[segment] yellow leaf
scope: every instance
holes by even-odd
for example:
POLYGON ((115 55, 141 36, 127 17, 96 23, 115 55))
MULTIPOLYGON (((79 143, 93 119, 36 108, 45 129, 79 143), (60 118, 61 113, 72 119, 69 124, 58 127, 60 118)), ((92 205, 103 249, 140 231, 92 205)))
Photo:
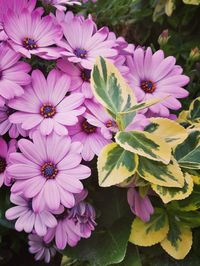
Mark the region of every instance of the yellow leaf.
POLYGON ((183 187, 181 188, 174 188, 164 187, 153 184, 151 186, 154 191, 160 196, 162 200, 165 204, 171 201, 176 200, 181 200, 186 198, 192 193, 193 187, 193 181, 192 177, 188 174, 186 172, 185 177, 185 183, 183 187))
POLYGON ((183 1, 185 4, 198 5, 200 4, 200 0, 183 0, 183 1))
POLYGON ((162 247, 169 255, 178 260, 184 259, 185 257, 189 252, 191 248, 192 244, 192 233, 190 228, 188 228, 181 226, 183 227, 179 227, 180 231, 180 234, 175 244, 174 242, 173 242, 168 239, 168 237, 167 237, 160 243, 162 247))
POLYGON ((200 185, 200 176, 191 175, 191 176, 193 180, 194 184, 200 185))
POLYGON ((171 16, 173 12, 173 11, 175 8, 175 0, 167 0, 165 7, 165 12, 167 16, 171 16))
POLYGON ((105 146, 100 153, 98 158, 98 162, 97 164, 99 180, 99 185, 103 187, 107 187, 118 184, 126 180, 126 179, 134 174, 137 168, 138 164, 138 156, 130 152, 125 150, 115 143, 112 143, 105 146))
POLYGON ((131 232, 129 240, 131 242, 134 244, 141 246, 151 246, 156 244, 163 240, 166 236, 168 232, 169 228, 167 215, 166 214, 164 210, 159 208, 156 208, 149 222, 145 223, 141 219, 137 218, 135 218, 132 225, 131 232))
POLYGON ((172 120, 164 118, 150 118, 150 120, 155 126, 155 130, 152 132, 151 133, 163 138, 171 147, 174 147, 181 143, 187 138, 188 134, 186 129, 176 122, 172 120))

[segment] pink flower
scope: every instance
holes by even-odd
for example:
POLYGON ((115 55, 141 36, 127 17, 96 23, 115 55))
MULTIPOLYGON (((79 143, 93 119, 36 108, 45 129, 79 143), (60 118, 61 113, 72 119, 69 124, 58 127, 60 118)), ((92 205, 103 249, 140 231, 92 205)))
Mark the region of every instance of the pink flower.
POLYGON ((66 9, 65 5, 72 5, 76 4, 81 5, 80 1, 66 0, 42 0, 43 4, 47 5, 51 5, 55 7, 57 9, 61 11, 66 11, 66 9))
POLYGON ((182 74, 182 68, 176 64, 176 60, 172 55, 164 59, 164 54, 162 50, 157 51, 153 55, 151 48, 147 48, 146 52, 143 48, 137 48, 134 53, 133 57, 128 55, 127 59, 127 63, 130 69, 131 73, 130 80, 131 78, 131 85, 135 92, 137 98, 139 102, 149 100, 153 98, 158 98, 162 99, 167 96, 171 96, 162 102, 149 107, 149 110, 153 113, 165 117, 169 117, 169 109, 177 110, 181 107, 181 103, 176 98, 183 98, 188 96, 188 92, 184 89, 182 87, 186 85, 189 81, 188 77, 182 74))
POLYGON ((54 19, 51 16, 41 17, 41 12, 38 10, 36 10, 31 13, 28 9, 23 9, 20 15, 13 12, 13 10, 9 10, 7 14, 4 18, 4 29, 10 40, 8 41, 14 50, 22 54, 26 57, 31 58, 31 54, 39 56, 45 59, 57 59, 60 55, 60 49, 55 47, 50 47, 53 45, 60 39, 62 38, 62 31, 60 26, 56 24, 54 19))
POLYGON ((22 129, 20 124, 15 124, 11 123, 9 119, 10 115, 14 113, 15 111, 15 110, 11 108, 6 105, 2 106, 4 107, 0 107, 0 135, 3 135, 9 132, 9 136, 12 138, 16 138, 20 135, 22 135, 24 137, 28 136, 26 131, 22 129))
POLYGON ((36 70, 32 72, 32 86, 27 87, 26 91, 22 97, 13 100, 9 102, 9 106, 20 111, 15 113, 10 116, 10 121, 17 124, 21 123, 23 129, 26 130, 35 129, 39 129, 43 135, 48 135, 54 131, 60 135, 67 135, 68 133, 66 126, 73 125, 77 123, 79 119, 77 117, 85 111, 85 107, 80 107, 84 100, 83 95, 79 93, 75 93, 68 96, 65 96, 69 89, 70 85, 70 81, 69 77, 65 75, 61 75, 57 70, 53 70, 48 74, 47 81, 41 71, 36 70))
POLYGON ((19 195, 11 194, 10 201, 13 203, 17 205, 17 206, 11 208, 6 211, 5 215, 8 220, 13 220, 17 219, 17 220, 15 224, 15 229, 20 232, 23 230, 27 233, 29 233, 33 231, 33 230, 40 236, 45 236, 47 232, 47 228, 52 228, 56 226, 57 222, 54 216, 47 210, 45 210, 39 213, 40 212, 35 212, 32 208, 32 201, 23 197, 19 195))
POLYGON ((55 256, 56 254, 56 249, 53 244, 46 243, 43 238, 35 234, 29 234, 28 236, 29 242, 28 240, 29 247, 29 251, 31 254, 35 254, 35 259, 36 261, 45 259, 43 260, 47 263, 49 263, 51 259, 51 258, 55 256))
POLYGON ((51 210, 57 210, 61 204, 68 208, 73 207, 75 203, 74 194, 79 193, 83 190, 83 186, 80 180, 89 177, 91 173, 89 168, 80 164, 82 158, 80 154, 83 146, 79 143, 72 143, 70 138, 64 136, 62 137, 56 134, 52 134, 46 137, 39 134, 39 132, 35 132, 33 135, 33 142, 26 139, 19 139, 18 144, 21 153, 13 153, 11 156, 11 164, 8 168, 8 173, 16 180, 11 189, 12 193, 22 194, 27 198, 33 198, 33 210, 37 212, 41 211, 48 207, 51 210))
POLYGON ((5 104, 5 100, 8 100, 13 98, 17 96, 21 96, 24 92, 23 86, 28 84, 32 81, 31 80, 30 76, 27 74, 31 69, 30 65, 24 62, 19 62, 19 60, 21 56, 6 45, 1 43, 0 48, 0 106, 3 106, 5 104))
POLYGON ((145 222, 148 222, 150 218, 150 215, 153 214, 154 210, 154 209, 148 197, 148 196, 143 197, 141 196, 140 195, 134 187, 130 187, 128 190, 127 195, 128 202, 130 206, 132 212, 142 220, 145 222))
POLYGON ((107 40, 109 33, 108 29, 105 27, 97 31, 94 22, 89 18, 83 21, 81 21, 78 17, 74 17, 68 24, 62 23, 65 40, 59 41, 58 45, 65 49, 65 51, 60 53, 67 56, 69 61, 76 63, 80 63, 84 68, 88 69, 92 69, 96 59, 100 55, 104 57, 112 57, 117 55, 117 50, 113 49, 115 42, 112 40, 107 40))
POLYGON ((5 40, 8 38, 3 29, 3 20, 4 16, 7 16, 8 9, 13 10, 14 13, 19 15, 24 8, 27 8, 31 13, 35 7, 36 3, 36 0, 8 0, 0 0, 0 36, 0 40, 5 40))
POLYGON ((73 141, 80 141, 83 145, 82 156, 85 161, 89 161, 93 159, 95 155, 98 155, 103 147, 109 143, 111 143, 112 136, 112 132, 116 132, 116 125, 112 118, 109 116, 101 106, 88 100, 85 102, 88 109, 79 120, 79 122, 74 126, 69 128, 69 134, 72 138, 73 141))
POLYGON ((2 138, 0 138, 0 188, 3 184, 3 183, 8 186, 10 185, 11 176, 8 174, 7 169, 10 163, 10 155, 11 153, 16 151, 16 142, 15 140, 11 140, 8 145, 7 145, 6 141, 2 138))

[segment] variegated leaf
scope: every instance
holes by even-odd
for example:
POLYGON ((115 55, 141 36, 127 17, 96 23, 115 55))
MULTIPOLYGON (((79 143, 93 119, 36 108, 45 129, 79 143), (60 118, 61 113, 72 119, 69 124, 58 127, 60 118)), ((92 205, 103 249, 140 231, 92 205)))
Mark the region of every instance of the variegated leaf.
POLYGON ((192 244, 192 233, 190 228, 185 227, 178 224, 173 223, 172 225, 171 223, 170 229, 168 233, 166 238, 160 243, 162 247, 169 255, 178 260, 182 259, 186 258, 185 257, 189 252, 191 248, 192 244))
POLYGON ((172 147, 174 147, 181 143, 187 138, 188 134, 186 129, 176 122, 172 120, 165 118, 150 118, 151 124, 148 126, 147 131, 158 136, 162 136, 168 144, 172 147))
POLYGON ((191 104, 189 110, 189 119, 194 120, 198 120, 199 123, 200 121, 199 121, 200 119, 200 97, 196 98, 191 104))
POLYGON ((130 152, 125 150, 117 144, 115 143, 111 143, 104 147, 101 152, 98 158, 98 169, 99 181, 99 185, 103 187, 107 187, 118 184, 124 181, 129 177, 134 174, 137 168, 138 164, 138 156, 130 152))
POLYGON ((157 185, 167 187, 175 187, 182 188, 184 185, 184 176, 176 160, 172 157, 170 163, 166 165, 160 162, 156 162, 140 156, 139 161, 139 165, 137 171, 140 176, 149 182, 154 184, 157 185))
POLYGON ((188 212, 189 211, 194 211, 199 209, 200 207, 200 187, 199 185, 195 185, 192 193, 189 197, 181 201, 177 202, 179 208, 184 211, 188 212))
POLYGON ((126 82, 122 76, 117 68, 108 60, 101 57, 97 59, 97 60, 92 71, 91 80, 92 90, 97 100, 107 109, 116 116, 118 113, 127 111, 131 107, 138 103, 137 102, 133 91, 126 82))
POLYGON ((131 232, 129 240, 131 242, 134 244, 141 246, 151 246, 156 244, 163 240, 166 236, 168 232, 169 229, 168 220, 166 213, 164 209, 156 208, 155 208, 154 212, 151 216, 149 222, 144 223, 141 219, 137 218, 133 221, 131 232))
POLYGON ((153 190, 157 193, 165 204, 171 201, 176 200, 181 200, 186 198, 192 193, 193 187, 193 181, 192 177, 188 174, 185 174, 185 180, 184 185, 182 188, 166 187, 161 186, 153 184, 151 186, 153 190))
POLYGON ((134 130, 136 131, 122 132, 118 132, 115 137, 116 142, 124 149, 139 155, 150 159, 156 161, 161 161, 166 164, 168 164, 170 160, 171 154, 171 147, 163 140, 159 138, 159 137, 144 131, 140 131, 134 130))
POLYGON ((175 157, 178 161, 180 166, 184 168, 193 169, 200 169, 200 131, 192 131, 184 142, 178 145, 175 150, 175 157))

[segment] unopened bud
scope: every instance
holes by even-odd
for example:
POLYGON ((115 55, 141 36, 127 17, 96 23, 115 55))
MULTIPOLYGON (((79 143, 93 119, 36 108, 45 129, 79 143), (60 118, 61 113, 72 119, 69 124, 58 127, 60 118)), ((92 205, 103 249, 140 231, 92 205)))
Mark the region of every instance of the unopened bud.
POLYGON ((190 53, 189 58, 192 60, 198 60, 200 57, 200 51, 198 47, 195 47, 194 49, 193 47, 190 53))
POLYGON ((169 34, 168 29, 167 29, 163 31, 160 35, 158 39, 158 42, 160 46, 162 46, 166 44, 167 44, 168 41, 170 37, 169 34))

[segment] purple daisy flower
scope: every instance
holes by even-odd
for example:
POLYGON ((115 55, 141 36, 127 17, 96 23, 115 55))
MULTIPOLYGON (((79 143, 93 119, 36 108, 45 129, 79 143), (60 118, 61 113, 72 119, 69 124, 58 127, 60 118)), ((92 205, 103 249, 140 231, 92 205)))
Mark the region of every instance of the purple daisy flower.
POLYGON ((56 47, 50 47, 53 45, 60 39, 62 38, 62 32, 61 28, 55 21, 51 16, 41 17, 41 13, 40 10, 36 10, 31 13, 28 9, 23 9, 20 15, 16 14, 13 10, 9 10, 7 14, 4 18, 4 29, 9 38, 9 43, 16 52, 20 52, 22 54, 26 57, 31 58, 31 55, 36 55, 41 57, 45 59, 57 59, 60 55, 60 49, 56 47))
POLYGON ((32 198, 33 210, 37 212, 48 208, 51 210, 57 210, 61 204, 68 208, 73 207, 75 203, 74 194, 79 193, 83 190, 83 186, 80 180, 89 177, 91 173, 90 169, 86 166, 80 164, 82 159, 81 155, 82 145, 76 142, 72 143, 70 138, 64 136, 62 137, 56 134, 52 134, 46 137, 39 134, 39 132, 35 132, 33 135, 33 142, 26 139, 22 139, 18 141, 18 146, 21 152, 22 153, 13 153, 11 156, 11 160, 12 164, 8 167, 8 173, 16 180, 11 189, 12 193, 22 194, 27 198, 32 198))
POLYGON ((14 51, 8 46, 4 44, 0 44, 0 106, 3 106, 5 103, 5 101, 13 98, 17 96, 21 96, 24 92, 24 90, 21 86, 28 85, 31 81, 31 77, 27 74, 31 69, 30 65, 24 62, 19 62, 20 57, 21 57, 19 53, 17 53, 14 51))
POLYGON ((60 11, 66 11, 66 9, 65 5, 70 5, 70 6, 75 4, 80 5, 81 5, 81 2, 80 1, 66 0, 42 0, 43 4, 46 5, 51 5, 53 6, 60 11))
POLYGON ((4 16, 6 16, 9 9, 14 11, 15 14, 20 14, 23 9, 26 8, 31 12, 32 12, 35 7, 36 3, 36 0, 8 0, 10 1, 4 0, 0 0, 0 36, 0 40, 5 40, 8 38, 6 34, 3 29, 3 20, 4 16))
POLYGON ((144 197, 140 196, 139 192, 133 187, 130 187, 128 190, 127 195, 127 199, 130 206, 132 212, 142 220, 145 222, 148 222, 150 218, 150 215, 153 214, 154 210, 154 209, 148 196, 147 195, 144 197))
POLYGON ((10 163, 10 154, 16 151, 16 142, 15 140, 11 140, 8 145, 6 142, 3 138, 0 138, 0 188, 3 184, 3 183, 8 186, 10 185, 11 178, 7 171, 7 169, 10 163))
POLYGON ((147 48, 146 52, 143 48, 137 48, 134 53, 133 57, 128 55, 127 59, 127 63, 130 69, 131 74, 130 76, 131 82, 130 80, 131 85, 135 92, 137 98, 139 102, 149 100, 153 98, 158 98, 162 99, 167 96, 171 96, 162 102, 149 107, 149 110, 154 114, 159 115, 165 117, 169 117, 169 109, 177 110, 181 107, 181 103, 176 98, 183 98, 188 96, 188 91, 187 91, 181 87, 185 86, 189 82, 189 78, 182 74, 182 67, 175 65, 176 60, 172 55, 164 59, 164 54, 162 50, 157 51, 153 55, 151 48, 147 48))
POLYGON ((95 155, 99 155, 102 148, 109 143, 111 143, 112 136, 112 132, 117 132, 115 121, 105 111, 101 106, 89 100, 85 101, 85 102, 88 109, 79 120, 79 122, 74 126, 69 128, 69 134, 72 138, 73 141, 80 141, 83 145, 82 156, 85 161, 89 161, 93 159, 95 155))
POLYGON ((91 232, 95 229, 96 224, 95 219, 96 216, 94 208, 90 204, 83 201, 87 196, 87 192, 88 191, 84 190, 80 193, 75 195, 76 204, 71 210, 67 209, 64 210, 56 216, 58 223, 55 228, 49 229, 45 237, 44 236, 45 241, 50 242, 55 238, 56 245, 58 249, 64 249, 68 245, 72 247, 76 246, 78 242, 79 242, 81 238, 88 238, 91 236, 91 232))
POLYGON ((66 126, 70 126, 76 124, 78 120, 77 116, 81 115, 85 111, 85 107, 80 107, 84 100, 83 94, 79 93, 74 93, 68 96, 65 96, 69 89, 70 85, 70 81, 69 77, 65 75, 61 75, 59 71, 53 70, 48 74, 47 81, 41 71, 37 70, 32 72, 32 85, 26 88, 25 94, 21 97, 13 100, 9 102, 9 106, 14 109, 20 112, 16 112, 10 116, 10 121, 17 124, 21 123, 23 129, 28 130, 39 129, 43 135, 48 135, 54 131, 60 135, 67 135, 68 133, 66 126))
POLYGON ((33 230, 38 234, 36 235, 42 236, 46 235, 47 231, 47 228, 52 228, 56 226, 57 225, 57 221, 55 217, 47 210, 45 210, 39 213, 40 212, 34 212, 33 208, 32 207, 32 200, 26 198, 20 195, 11 194, 10 201, 15 204, 18 206, 16 206, 11 208, 6 211, 5 215, 8 220, 13 220, 17 219, 16 223, 15 224, 15 229, 20 232, 23 230, 27 233, 31 233, 33 230))
POLYGON ((100 55, 104 57, 112 57, 117 55, 117 50, 113 48, 116 42, 112 40, 108 40, 109 32, 108 28, 104 27, 97 31, 92 19, 87 19, 83 21, 76 17, 75 16, 68 24, 64 23, 62 24, 63 28, 63 32, 65 37, 65 41, 64 39, 58 42, 58 46, 59 45, 66 50, 60 54, 67 56, 69 61, 76 63, 80 63, 84 68, 88 69, 92 69, 96 59, 100 55))
POLYGON ((6 105, 2 106, 4 107, 0 107, 0 135, 3 135, 9 132, 9 136, 12 138, 16 138, 20 135, 24 137, 25 137, 28 135, 27 131, 26 131, 22 129, 20 124, 15 124, 11 123, 9 119, 10 115, 14 113, 15 111, 15 110, 11 108, 6 105))
POLYGON ((46 262, 44 263, 49 263, 52 257, 54 257, 56 254, 56 249, 54 245, 50 243, 46 243, 43 238, 35 234, 29 234, 28 236, 29 242, 28 240, 29 247, 29 251, 31 254, 35 254, 35 259, 36 261, 40 260, 44 260, 46 262))

